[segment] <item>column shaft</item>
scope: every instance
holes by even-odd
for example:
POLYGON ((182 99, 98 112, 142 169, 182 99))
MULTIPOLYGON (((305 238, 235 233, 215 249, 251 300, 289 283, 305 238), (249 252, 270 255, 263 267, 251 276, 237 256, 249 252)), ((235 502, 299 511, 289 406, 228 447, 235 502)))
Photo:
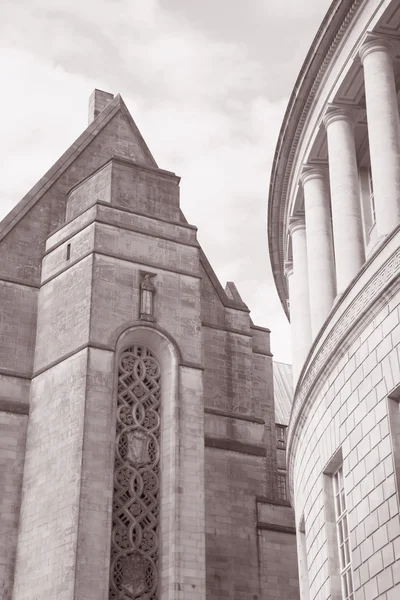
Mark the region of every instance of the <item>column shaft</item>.
POLYGON ((291 224, 290 229, 292 240, 293 262, 293 273, 289 278, 290 311, 292 328, 293 354, 293 370, 294 384, 296 383, 310 348, 311 344, 310 308, 308 282, 307 254, 305 224, 303 220, 291 224))
POLYGON ((329 191, 324 170, 317 168, 307 168, 302 176, 305 206, 307 251, 309 287, 312 337, 315 338, 331 310, 336 293, 335 271, 333 251, 329 191))
POLYGON ((358 175, 354 137, 354 126, 351 118, 343 109, 330 109, 324 119, 327 130, 331 199, 334 247, 336 266, 337 293, 341 294, 358 272, 365 259, 362 229, 360 198, 358 175))
POLYGON ((367 114, 369 145, 375 205, 377 237, 388 235, 400 221, 400 126, 391 48, 385 41, 370 37, 361 48, 360 55, 363 63, 367 114))

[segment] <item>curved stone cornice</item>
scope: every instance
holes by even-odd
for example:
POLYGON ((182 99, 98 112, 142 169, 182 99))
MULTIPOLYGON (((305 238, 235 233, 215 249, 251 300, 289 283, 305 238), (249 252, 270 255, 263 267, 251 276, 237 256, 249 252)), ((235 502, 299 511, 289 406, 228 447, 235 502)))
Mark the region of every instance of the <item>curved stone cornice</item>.
POLYGON ((399 243, 400 231, 400 225, 378 248, 374 255, 368 260, 335 305, 330 315, 312 346, 299 377, 294 396, 288 432, 287 445, 287 457, 289 477, 293 490, 293 459, 300 433, 299 429, 305 421, 317 394, 345 351, 346 347, 352 343, 354 337, 359 334, 359 329, 365 326, 366 320, 371 321, 375 312, 370 308, 375 305, 379 307, 383 303, 387 303, 386 291, 393 286, 400 287, 400 247, 399 243))
POLYGON ((283 274, 284 246, 285 207, 288 185, 297 148, 309 111, 328 66, 352 20, 363 3, 363 0, 334 0, 331 5, 312 44, 297 80, 288 104, 279 136, 274 158, 271 176, 270 191, 268 205, 268 233, 270 257, 274 279, 281 302, 286 314, 289 315, 286 304, 287 294, 287 285, 283 274))

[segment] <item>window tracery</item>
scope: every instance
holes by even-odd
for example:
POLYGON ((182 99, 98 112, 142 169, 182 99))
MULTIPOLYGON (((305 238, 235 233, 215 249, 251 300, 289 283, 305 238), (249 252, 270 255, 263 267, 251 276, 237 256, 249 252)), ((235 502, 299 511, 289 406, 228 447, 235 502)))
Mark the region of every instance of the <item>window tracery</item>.
POLYGON ((156 600, 158 584, 158 547, 160 475, 159 471, 160 451, 159 441, 160 433, 160 366, 154 355, 146 347, 135 345, 122 352, 118 364, 118 381, 115 460, 114 471, 113 515, 111 549, 110 584, 109 600, 156 600))

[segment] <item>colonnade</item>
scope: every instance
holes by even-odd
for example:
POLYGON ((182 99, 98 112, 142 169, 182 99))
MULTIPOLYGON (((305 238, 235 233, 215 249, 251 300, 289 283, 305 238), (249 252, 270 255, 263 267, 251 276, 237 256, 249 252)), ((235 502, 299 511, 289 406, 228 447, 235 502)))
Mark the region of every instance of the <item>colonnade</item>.
MULTIPOLYGON (((296 382, 312 343, 329 314, 336 297, 341 295, 359 271, 365 260, 358 169, 354 135, 355 109, 347 106, 329 105, 323 119, 327 140, 329 169, 322 166, 304 165, 300 180, 304 195, 304 215, 291 217, 288 227, 292 245, 292 261, 285 263, 285 271, 288 282, 292 331, 293 365, 294 384, 296 382)), ((386 237, 400 223, 400 125, 393 65, 393 49, 390 42, 370 33, 358 51, 363 66, 371 169, 374 195, 377 239, 386 237)))

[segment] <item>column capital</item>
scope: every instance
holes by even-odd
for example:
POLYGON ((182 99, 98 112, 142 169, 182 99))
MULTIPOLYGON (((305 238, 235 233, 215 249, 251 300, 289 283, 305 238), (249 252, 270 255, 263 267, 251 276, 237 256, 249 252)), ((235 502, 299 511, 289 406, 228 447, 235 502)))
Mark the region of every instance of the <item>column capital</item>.
POLYGON ((315 179, 324 180, 322 181, 328 182, 329 179, 328 174, 328 166, 324 164, 314 164, 311 163, 303 165, 302 171, 300 177, 300 181, 303 187, 309 181, 315 179))
POLYGON ((395 52, 394 46, 396 41, 391 39, 386 36, 368 32, 365 36, 359 49, 358 53, 363 65, 365 57, 369 54, 373 52, 379 51, 383 51, 389 54, 393 59, 395 52))
POLYGON ((336 121, 343 121, 348 123, 354 127, 357 121, 359 113, 359 109, 355 108, 351 106, 339 104, 329 104, 323 117, 323 122, 326 128, 332 123, 336 121))
POLYGON ((293 261, 291 260, 289 260, 284 262, 284 274, 288 279, 292 274, 293 276, 293 261))
POLYGON ((292 236, 295 231, 301 230, 305 230, 306 226, 305 220, 305 216, 303 215, 295 215, 297 216, 292 216, 289 218, 289 222, 288 229, 290 235, 292 236))

